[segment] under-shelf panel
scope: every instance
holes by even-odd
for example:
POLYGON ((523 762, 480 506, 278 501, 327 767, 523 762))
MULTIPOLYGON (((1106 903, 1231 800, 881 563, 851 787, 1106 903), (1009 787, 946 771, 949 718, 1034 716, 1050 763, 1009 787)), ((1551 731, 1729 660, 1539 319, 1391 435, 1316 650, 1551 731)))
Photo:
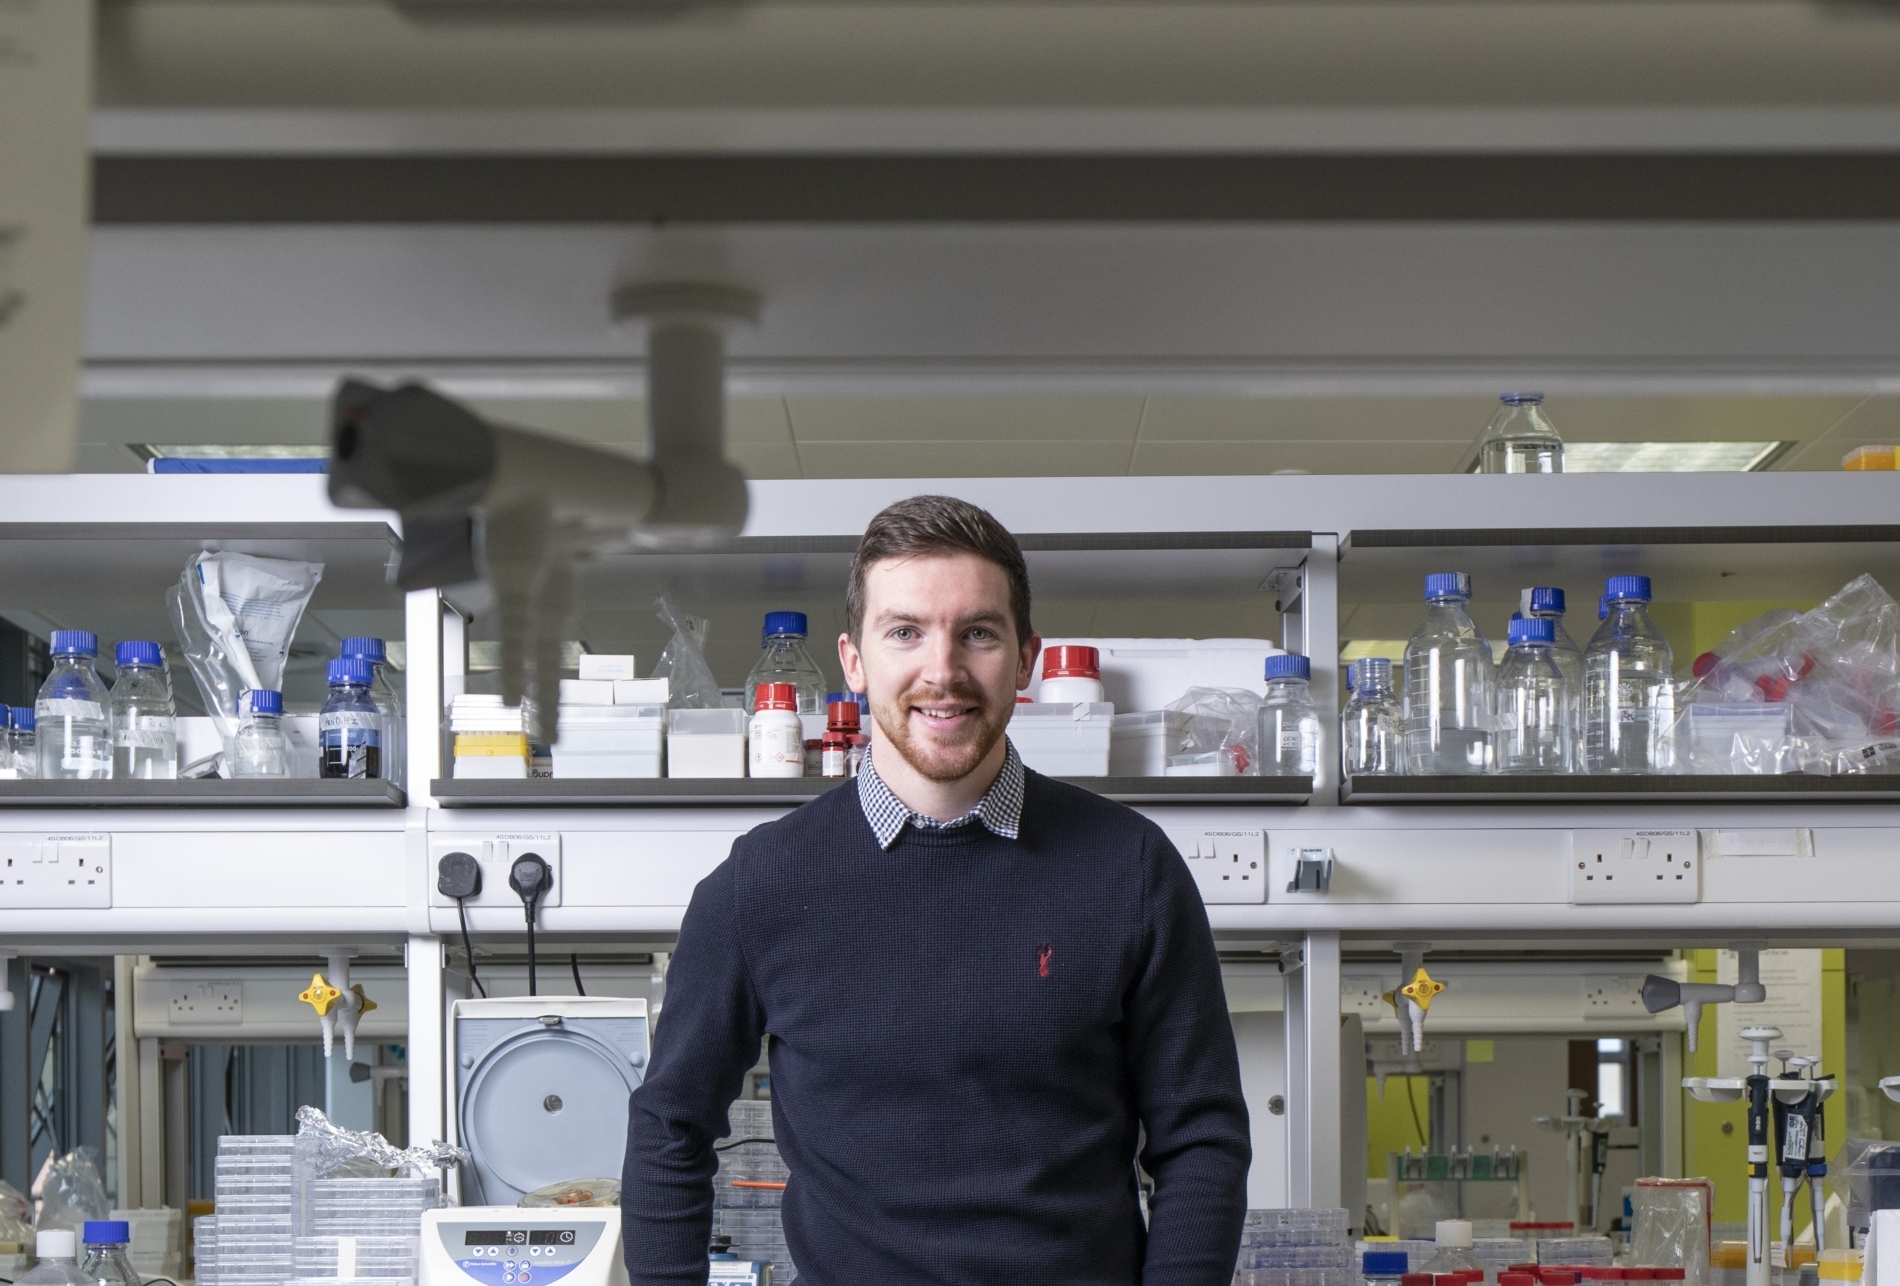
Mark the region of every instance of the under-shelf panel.
MULTIPOLYGON (((506 780, 435 780, 430 790, 441 808, 553 808, 797 806, 843 783, 846 779, 582 779, 534 778, 506 780)), ((1309 800, 1313 788, 1309 777, 1277 778, 1102 777, 1062 779, 1126 804, 1302 805, 1309 800)))
POLYGON ((141 809, 212 808, 400 809, 406 805, 405 793, 389 781, 336 779, 232 780, 209 778, 181 780, 38 781, 0 781, 0 809, 136 808, 141 809))
POLYGON ((1454 804, 1605 803, 1792 803, 1836 800, 1863 803, 1900 802, 1900 775, 1835 776, 1775 775, 1541 776, 1398 776, 1349 778, 1340 788, 1341 803, 1361 805, 1427 803, 1454 804))

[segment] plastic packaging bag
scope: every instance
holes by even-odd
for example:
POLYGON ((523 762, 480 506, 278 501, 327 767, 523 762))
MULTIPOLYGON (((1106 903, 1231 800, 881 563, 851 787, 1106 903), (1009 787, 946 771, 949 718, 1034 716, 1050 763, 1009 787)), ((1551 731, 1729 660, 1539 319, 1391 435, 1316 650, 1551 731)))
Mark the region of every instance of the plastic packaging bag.
POLYGON ((1900 772, 1900 605, 1870 576, 1862 575, 1808 613, 1772 611, 1742 624, 1717 648, 1697 658, 1691 676, 1681 684, 1679 734, 1693 773, 1773 772, 1842 773, 1900 772), (1785 718, 1786 732, 1777 731, 1776 716, 1785 718))
POLYGON ((525 1194, 517 1204, 521 1207, 539 1208, 562 1207, 618 1207, 620 1197, 620 1180, 602 1178, 566 1181, 548 1185, 525 1194))
POLYGON ((259 558, 237 553, 202 551, 187 563, 179 580, 167 593, 167 604, 184 656, 201 692, 207 712, 227 745, 236 734, 238 703, 243 693, 255 689, 281 690, 285 663, 301 617, 323 574, 323 564, 259 558))
POLYGON ((1846 1199, 1848 1226, 1864 1234, 1871 1224, 1871 1213, 1876 1210, 1900 1209, 1900 1142, 1849 1138, 1830 1161, 1828 1184, 1846 1199))
POLYGON ((1220 753, 1232 762, 1237 776, 1259 776, 1258 745, 1258 715, 1261 697, 1244 689, 1192 687, 1180 698, 1166 707, 1168 711, 1187 714, 1185 730, 1172 754, 1193 755, 1220 753))
POLYGON ((1684 1269, 1686 1286, 1708 1286, 1710 1272, 1713 1186, 1706 1178, 1680 1179, 1638 1178, 1632 1192, 1631 1261, 1638 1266, 1684 1269))
POLYGON ((49 1158, 33 1191, 39 1203, 36 1230, 67 1228, 80 1235, 85 1221, 105 1219, 110 1209, 98 1168, 98 1151, 90 1146, 83 1146, 55 1159, 49 1158))
POLYGON ((31 1204, 26 1196, 4 1180, 0 1180, 0 1242, 14 1242, 30 1249, 34 1243, 31 1204))
POLYGON ((670 680, 668 707, 678 709, 718 709, 724 706, 723 696, 703 653, 703 644, 709 624, 706 620, 695 621, 681 613, 668 597, 663 596, 657 600, 658 616, 673 629, 672 637, 663 650, 650 677, 670 680))

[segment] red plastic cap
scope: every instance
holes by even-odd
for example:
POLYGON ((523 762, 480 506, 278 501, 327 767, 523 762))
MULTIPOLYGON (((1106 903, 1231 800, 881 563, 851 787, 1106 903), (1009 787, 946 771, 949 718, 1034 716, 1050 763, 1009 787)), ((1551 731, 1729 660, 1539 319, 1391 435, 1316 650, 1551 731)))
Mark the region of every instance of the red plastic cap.
POLYGON ((1052 646, 1043 653, 1044 661, 1043 676, 1045 680, 1055 678, 1081 678, 1100 679, 1099 652, 1095 647, 1079 645, 1052 646))
POLYGON ((1400 1280, 1401 1286, 1433 1286, 1433 1275, 1429 1273, 1407 1273, 1401 1275, 1400 1280))
POLYGON ((1498 1277, 1498 1286, 1535 1286, 1535 1278, 1532 1272, 1518 1270, 1511 1270, 1500 1273, 1498 1277))
POLYGON ((1682 1281, 1686 1279, 1686 1270, 1679 1267, 1651 1268, 1652 1279, 1658 1281, 1682 1281))
POLYGON ((860 725, 860 707, 856 701, 829 702, 828 709, 828 723, 831 727, 844 731, 856 730, 860 725))
POLYGON ((1613 1267, 1606 1267, 1586 1266, 1581 1269, 1581 1275, 1584 1281, 1622 1281, 1621 1271, 1613 1267))
POLYGON ((1015 704, 1034 704, 1033 699, 1025 695, 1020 695, 1015 698, 1015 704))
POLYGON ((756 710, 797 711, 797 691, 795 685, 786 683, 766 683, 758 686, 756 694, 756 710))
POLYGON ((1542 1286, 1577 1286, 1579 1278, 1577 1272, 1566 1270, 1548 1270, 1540 1274, 1542 1286))
POLYGON ((1434 1286, 1464 1286, 1468 1280, 1464 1273, 1454 1272, 1434 1274, 1433 1280, 1434 1286))

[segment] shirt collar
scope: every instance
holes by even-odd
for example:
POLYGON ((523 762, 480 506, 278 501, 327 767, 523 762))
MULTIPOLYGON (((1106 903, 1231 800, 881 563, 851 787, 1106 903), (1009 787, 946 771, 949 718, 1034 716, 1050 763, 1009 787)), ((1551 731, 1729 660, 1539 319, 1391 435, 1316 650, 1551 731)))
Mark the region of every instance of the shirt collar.
POLYGON ((879 777, 867 752, 857 779, 860 805, 881 849, 891 849, 907 824, 921 829, 950 830, 978 823, 1000 838, 1018 839, 1024 798, 1025 770, 1014 745, 1008 742, 1004 765, 989 789, 970 812, 950 822, 941 822, 909 809, 879 777))

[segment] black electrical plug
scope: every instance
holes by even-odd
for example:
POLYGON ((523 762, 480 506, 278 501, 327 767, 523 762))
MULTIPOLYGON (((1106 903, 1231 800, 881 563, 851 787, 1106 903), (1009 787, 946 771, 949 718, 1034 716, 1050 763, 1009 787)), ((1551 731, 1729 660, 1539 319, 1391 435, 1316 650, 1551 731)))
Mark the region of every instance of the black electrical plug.
POLYGON ((438 862, 438 892, 456 901, 462 936, 471 982, 486 999, 486 989, 477 976, 468 927, 465 898, 479 895, 482 885, 482 872, 479 862, 469 853, 457 851, 444 855, 438 862))
POLYGON ((537 964, 534 934, 537 914, 540 904, 552 885, 552 871, 548 863, 537 853, 524 853, 510 867, 509 884, 523 902, 527 933, 528 963, 528 989, 530 997, 537 994, 537 964))

